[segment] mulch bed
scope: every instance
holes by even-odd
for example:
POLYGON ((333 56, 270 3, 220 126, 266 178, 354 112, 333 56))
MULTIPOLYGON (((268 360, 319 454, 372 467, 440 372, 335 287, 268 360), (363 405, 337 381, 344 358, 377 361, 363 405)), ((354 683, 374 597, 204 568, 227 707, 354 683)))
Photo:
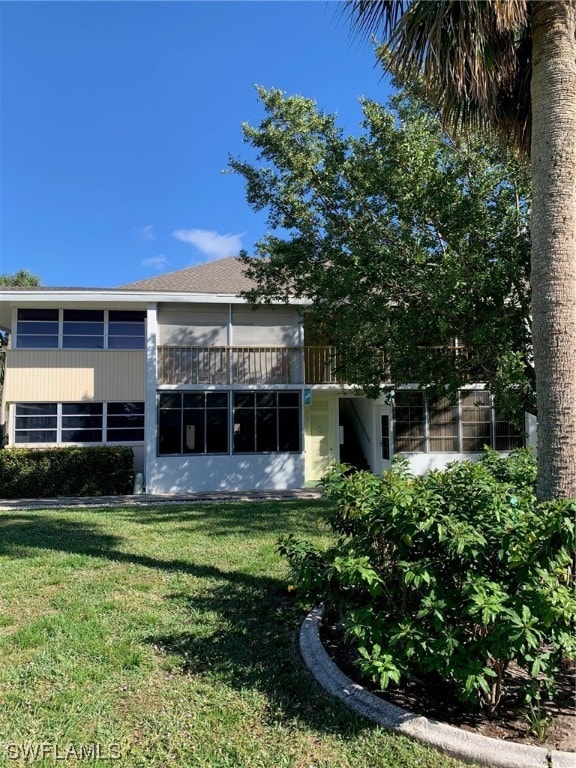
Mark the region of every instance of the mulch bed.
POLYGON ((342 630, 334 624, 324 623, 321 629, 321 638, 327 652, 340 669, 350 678, 374 694, 408 711, 494 738, 526 744, 532 744, 565 751, 576 751, 576 712, 575 708, 576 672, 574 665, 568 665, 557 680, 558 694, 555 704, 545 702, 542 706, 544 718, 549 721, 544 730, 544 734, 531 732, 528 717, 528 711, 524 702, 525 676, 521 670, 511 668, 512 680, 509 693, 504 697, 497 715, 493 717, 469 712, 457 698, 453 687, 436 677, 431 676, 417 681, 408 681, 399 686, 392 685, 384 692, 372 681, 364 676, 356 664, 358 655, 354 647, 344 641, 342 630))

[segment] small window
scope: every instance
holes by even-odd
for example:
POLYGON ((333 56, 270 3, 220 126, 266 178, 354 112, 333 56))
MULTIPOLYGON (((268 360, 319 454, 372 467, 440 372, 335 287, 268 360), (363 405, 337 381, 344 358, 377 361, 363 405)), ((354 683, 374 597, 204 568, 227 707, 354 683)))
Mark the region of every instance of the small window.
POLYGON ((466 453, 473 452, 482 452, 485 446, 491 447, 492 443, 492 409, 490 393, 485 390, 465 390, 460 393, 461 403, 462 438, 462 452, 466 453))
POLYGON ((59 321, 59 311, 55 309, 19 309, 16 333, 16 348, 58 348, 59 321))
POLYGON ((107 419, 106 442, 135 442, 144 440, 144 402, 124 402, 122 403, 109 403, 107 407, 107 419))
POLYGON ((109 314, 108 329, 108 349, 145 349, 145 321, 146 313, 142 311, 110 310, 109 314))
POLYGON ((415 390, 401 390, 395 393, 394 452, 426 452, 425 409, 423 393, 415 390))
POLYGON ((103 439, 103 403, 75 403, 69 404, 63 403, 62 408, 62 430, 61 441, 65 443, 69 442, 80 443, 101 443, 103 439))
POLYGON ((57 405, 53 403, 33 403, 29 404, 15 404, 15 443, 19 444, 26 443, 57 443, 57 405))
POLYGON ((63 340, 62 344, 63 348, 82 349, 104 349, 104 310, 64 310, 63 315, 63 340))

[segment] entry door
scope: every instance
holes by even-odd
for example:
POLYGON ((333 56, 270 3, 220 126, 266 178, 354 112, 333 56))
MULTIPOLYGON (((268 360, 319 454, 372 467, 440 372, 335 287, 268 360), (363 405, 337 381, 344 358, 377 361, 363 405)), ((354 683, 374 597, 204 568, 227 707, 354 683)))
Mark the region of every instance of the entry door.
POLYGON ((335 459, 334 415, 330 408, 319 410, 312 406, 306 413, 306 449, 305 478, 307 483, 318 482, 325 473, 329 466, 335 459))

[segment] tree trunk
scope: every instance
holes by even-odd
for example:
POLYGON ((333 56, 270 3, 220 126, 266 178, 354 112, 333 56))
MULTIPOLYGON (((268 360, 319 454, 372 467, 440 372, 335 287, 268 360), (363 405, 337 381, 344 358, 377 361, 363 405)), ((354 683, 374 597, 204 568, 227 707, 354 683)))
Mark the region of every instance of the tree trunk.
POLYGON ((531 153, 533 186, 532 234, 532 289, 533 337, 538 405, 538 495, 541 499, 576 498, 576 33, 576 2, 572 0, 541 0, 531 3, 533 40, 532 107, 533 116, 531 153))

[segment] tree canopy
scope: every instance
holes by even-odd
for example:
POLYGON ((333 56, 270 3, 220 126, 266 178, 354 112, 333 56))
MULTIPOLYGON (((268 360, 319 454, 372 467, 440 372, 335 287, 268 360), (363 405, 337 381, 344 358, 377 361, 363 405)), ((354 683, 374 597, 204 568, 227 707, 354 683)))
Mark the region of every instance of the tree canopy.
POLYGON ((535 409, 531 350, 529 270, 530 242, 527 223, 531 187, 526 168, 513 153, 504 158, 500 146, 473 135, 454 139, 444 132, 439 116, 414 94, 404 91, 392 98, 388 108, 371 101, 363 101, 364 119, 358 136, 346 136, 333 115, 323 113, 311 99, 258 89, 266 114, 259 126, 243 125, 244 139, 258 153, 254 163, 233 157, 229 165, 245 178, 248 202, 256 210, 267 210, 269 232, 256 246, 255 256, 242 255, 248 270, 259 286, 248 294, 255 303, 295 295, 310 299, 307 343, 315 340, 335 346, 343 380, 358 384, 372 397, 382 392, 382 381, 397 385, 415 381, 427 390, 452 391, 471 381, 483 381, 496 391, 504 405, 535 409))

